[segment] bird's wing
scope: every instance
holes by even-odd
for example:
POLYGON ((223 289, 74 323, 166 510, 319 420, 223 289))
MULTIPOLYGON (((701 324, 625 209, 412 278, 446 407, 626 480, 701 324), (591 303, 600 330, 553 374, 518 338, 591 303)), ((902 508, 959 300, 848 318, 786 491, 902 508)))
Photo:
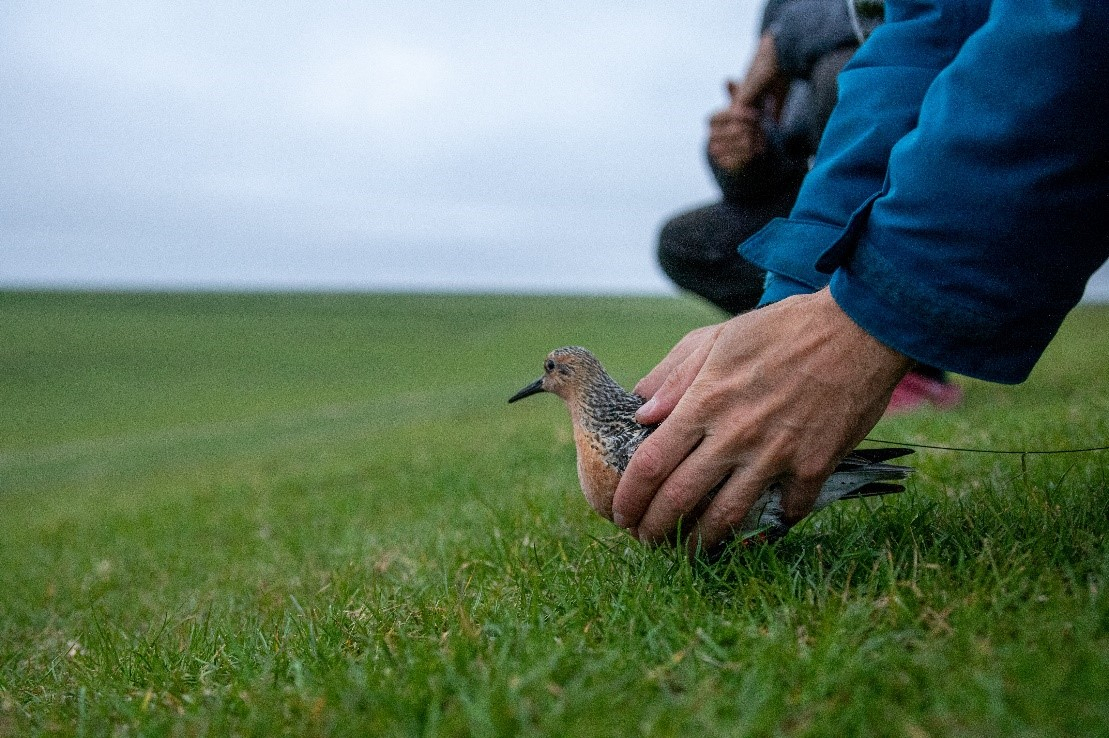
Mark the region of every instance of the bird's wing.
POLYGON ((904 491, 904 485, 885 482, 872 482, 865 485, 843 495, 840 499, 854 499, 898 493, 904 491))
POLYGON ((622 474, 626 469, 631 457, 642 442, 654 431, 657 426, 644 426, 632 421, 629 425, 611 436, 611 443, 609 457, 613 466, 622 474))

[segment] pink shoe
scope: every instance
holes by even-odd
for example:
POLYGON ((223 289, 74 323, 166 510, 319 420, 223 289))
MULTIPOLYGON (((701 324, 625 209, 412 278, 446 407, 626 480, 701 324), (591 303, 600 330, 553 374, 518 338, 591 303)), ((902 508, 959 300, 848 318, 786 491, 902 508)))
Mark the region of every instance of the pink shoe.
POLYGON ((913 411, 930 404, 940 409, 953 409, 963 402, 963 390, 954 384, 927 377, 915 372, 908 372, 895 389, 886 410, 885 415, 896 415, 913 411))

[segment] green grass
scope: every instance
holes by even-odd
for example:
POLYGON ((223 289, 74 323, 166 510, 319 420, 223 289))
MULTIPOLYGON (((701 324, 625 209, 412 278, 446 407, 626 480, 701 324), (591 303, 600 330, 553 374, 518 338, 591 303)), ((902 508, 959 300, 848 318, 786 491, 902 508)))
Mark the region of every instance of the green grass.
MULTIPOLYGON (((690 564, 671 551, 643 549, 590 513, 578 490, 567 417, 553 397, 509 408, 504 399, 536 376, 546 350, 569 342, 590 346, 624 384, 632 384, 688 329, 717 317, 690 300, 546 297, 0 294, 0 735, 788 735, 1106 735, 1109 727, 1109 453, 1021 458, 921 451, 908 493, 876 503, 848 502, 813 517, 777 545, 732 550, 716 565, 690 564)), ((1109 432, 1109 309, 1086 307, 1074 313, 1028 383, 1009 388, 965 380, 966 408, 882 421, 875 437, 1006 449, 1105 445, 1109 432)))

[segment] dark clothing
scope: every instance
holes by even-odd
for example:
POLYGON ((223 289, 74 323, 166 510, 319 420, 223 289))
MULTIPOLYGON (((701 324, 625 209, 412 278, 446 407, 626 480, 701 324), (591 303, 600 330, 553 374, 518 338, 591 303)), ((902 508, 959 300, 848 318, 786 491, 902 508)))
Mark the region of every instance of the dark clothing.
POLYGON ((747 257, 771 271, 764 302, 828 286, 840 307, 860 326, 883 343, 916 360, 990 381, 1017 382, 1025 379, 1064 318, 1081 297, 1086 280, 1109 256, 1109 138, 1104 134, 1109 107, 1105 87, 1109 74, 1109 4, 1096 0, 992 0, 886 0, 886 23, 876 30, 840 76, 841 98, 790 219, 777 219, 742 247, 747 257))
POLYGON ((722 202, 703 206, 674 217, 663 226, 659 239, 658 260, 665 273, 679 286, 703 297, 732 315, 754 308, 763 291, 765 272, 739 255, 736 247, 772 220, 790 212, 836 99, 836 76, 850 57, 857 41, 843 0, 770 0, 763 14, 762 31, 774 33, 780 64, 792 80, 780 124, 767 123, 768 150, 738 171, 723 171, 709 159, 709 166, 722 192, 722 202))
POLYGON ((859 42, 851 22, 846 0, 770 0, 765 8, 760 30, 761 35, 770 32, 775 40, 779 70, 788 78, 795 80, 809 80, 819 60, 835 51, 846 48, 855 48, 859 42))
POLYGON ((760 206, 736 206, 726 201, 708 205, 682 214, 668 221, 662 228, 658 255, 660 266, 678 286, 702 297, 730 314, 737 314, 748 310, 758 303, 763 292, 765 272, 737 254, 737 246, 762 228, 771 219, 788 215, 793 203, 793 194, 787 193, 783 197, 760 206))

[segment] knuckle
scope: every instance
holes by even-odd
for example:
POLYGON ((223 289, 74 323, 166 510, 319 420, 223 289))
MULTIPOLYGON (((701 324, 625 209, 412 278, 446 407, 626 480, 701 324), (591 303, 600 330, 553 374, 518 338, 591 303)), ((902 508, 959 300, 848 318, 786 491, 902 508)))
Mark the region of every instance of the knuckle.
POLYGON ((652 481, 662 477, 665 471, 661 454, 651 445, 645 442, 634 452, 632 460, 635 464, 640 478, 647 481, 652 481))
POLYGON ((667 391, 673 391, 682 386, 685 382, 688 370, 683 363, 673 369, 668 375, 663 385, 663 389, 667 391))
POLYGON ((660 494, 668 507, 673 511, 679 514, 687 512, 692 506, 692 501, 695 495, 686 485, 671 484, 665 486, 660 490, 660 494))
POLYGON ((730 405, 730 401, 725 390, 719 382, 702 382, 689 390, 690 402, 694 409, 701 413, 711 412, 715 414, 726 409, 730 405))
POLYGON ((683 349, 698 344, 700 340, 702 332, 705 328, 700 328, 689 332, 678 342, 677 346, 683 348, 683 349))
POLYGON ((723 496, 717 500, 716 527, 728 528, 739 523, 745 514, 748 506, 747 501, 748 496, 741 491, 737 491, 737 493, 723 496))

